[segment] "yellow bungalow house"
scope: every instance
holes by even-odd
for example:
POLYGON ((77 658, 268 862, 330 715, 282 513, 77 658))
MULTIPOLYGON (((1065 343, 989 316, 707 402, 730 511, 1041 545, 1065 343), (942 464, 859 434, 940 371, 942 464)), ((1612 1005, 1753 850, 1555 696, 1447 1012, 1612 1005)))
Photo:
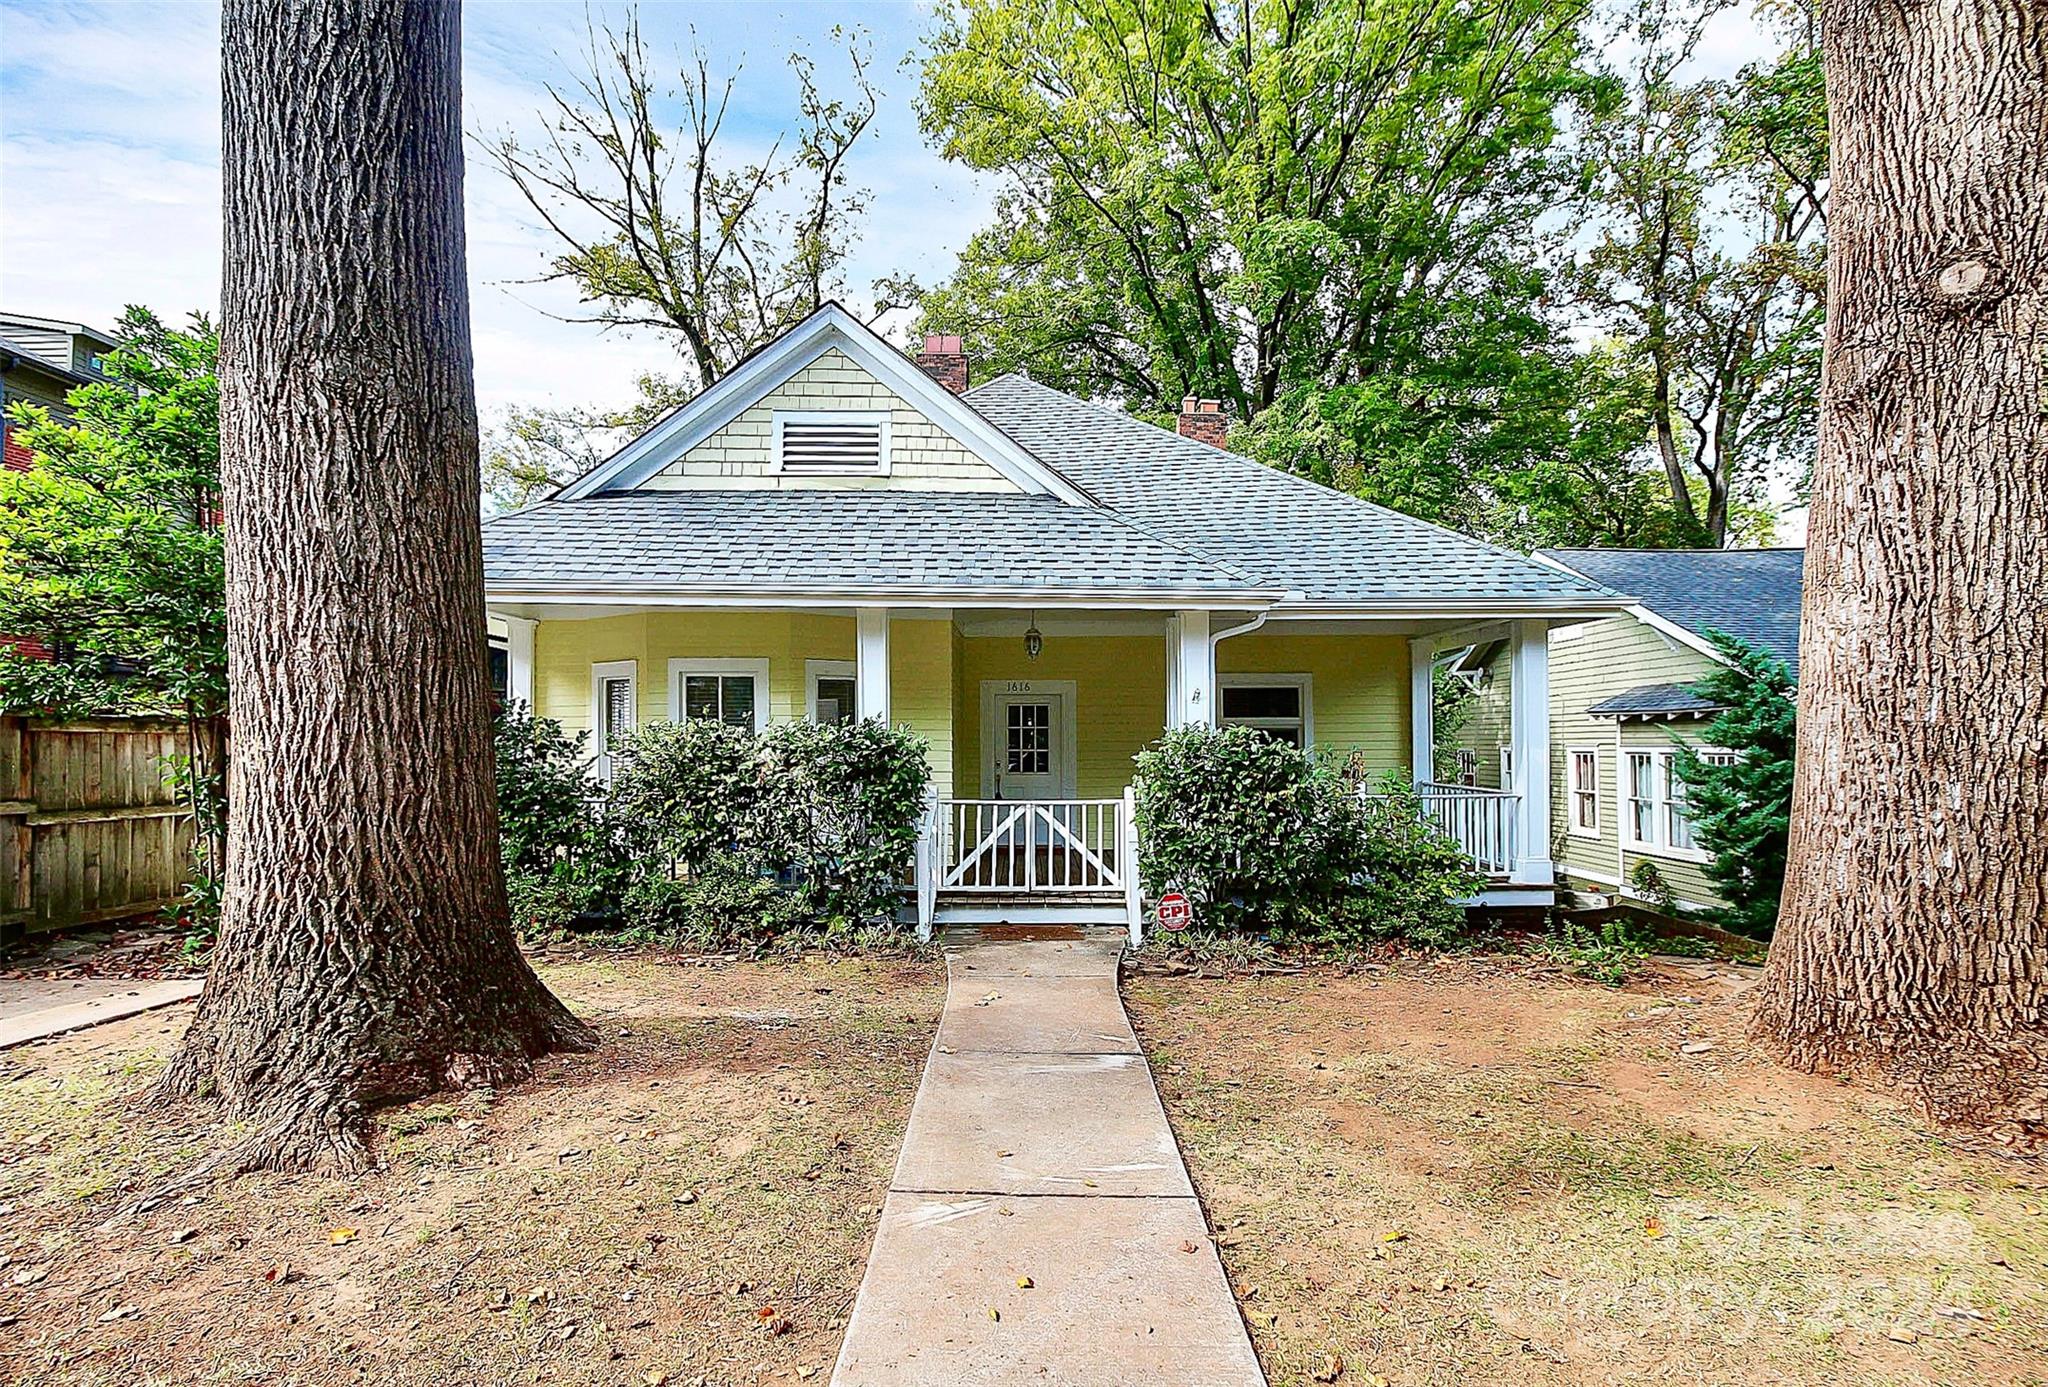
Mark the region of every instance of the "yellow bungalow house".
POLYGON ((1547 786, 1487 792, 1430 784, 1430 672, 1437 652, 1498 632, 1517 669, 1511 735, 1521 764, 1549 761, 1546 669, 1551 628, 1615 613, 1627 600, 1592 582, 1228 453, 1216 402, 1187 401, 1177 434, 1010 374, 971 389, 958 338, 931 338, 913 360, 829 304, 552 498, 485 524, 488 606, 507 629, 510 696, 592 738, 598 752, 648 719, 710 717, 760 727, 772 719, 880 717, 926 737, 936 777, 915 902, 920 924, 1059 917, 1130 924, 1140 918, 1129 793, 1133 756, 1170 726, 1245 723, 1289 741, 1355 753, 1367 769, 1419 775, 1428 811, 1461 839, 1490 880, 1484 903, 1542 905, 1552 899, 1547 786))

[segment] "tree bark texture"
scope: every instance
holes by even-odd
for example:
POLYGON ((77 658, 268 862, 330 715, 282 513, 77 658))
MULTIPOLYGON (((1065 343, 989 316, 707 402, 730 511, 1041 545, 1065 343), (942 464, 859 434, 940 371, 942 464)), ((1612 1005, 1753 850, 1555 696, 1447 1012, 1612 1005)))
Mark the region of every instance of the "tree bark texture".
POLYGON ((198 1014, 159 1091, 167 1096, 212 1095, 254 1130, 235 1156, 240 1168, 360 1168, 365 1110, 451 1084, 498 1083, 530 1074, 532 1058, 553 1048, 589 1046, 592 1036, 542 985, 516 948, 500 869, 487 694, 478 469, 463 226, 458 4, 430 0, 228 0, 223 13, 225 260, 221 373, 233 786, 222 935, 198 1014))
POLYGON ((1833 158, 1828 317, 1819 443, 1806 562, 1797 768, 1786 893, 1754 1024, 1759 1036, 1797 1067, 1875 1075, 1903 1085, 1938 1120, 1974 1127, 2018 1148, 2048 1142, 2048 7, 2037 0, 1830 0, 1822 22, 1833 158))

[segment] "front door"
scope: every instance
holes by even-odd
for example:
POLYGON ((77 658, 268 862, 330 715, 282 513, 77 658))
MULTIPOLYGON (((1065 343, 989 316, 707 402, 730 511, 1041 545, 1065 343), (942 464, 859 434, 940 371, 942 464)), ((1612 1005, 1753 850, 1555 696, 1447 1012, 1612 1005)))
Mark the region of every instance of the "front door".
POLYGON ((1064 694, 1059 692, 1002 693, 995 699, 993 798, 1009 800, 1052 800, 1062 798, 1067 792, 1062 782, 1062 769, 1065 763, 1065 723, 1064 694))

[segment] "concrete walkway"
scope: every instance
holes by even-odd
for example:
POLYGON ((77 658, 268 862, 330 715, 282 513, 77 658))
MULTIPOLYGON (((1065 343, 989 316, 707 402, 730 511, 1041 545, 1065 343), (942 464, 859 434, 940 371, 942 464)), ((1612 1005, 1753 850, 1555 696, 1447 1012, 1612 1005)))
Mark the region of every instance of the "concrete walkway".
POLYGON ((26 1043, 197 997, 203 985, 199 979, 150 981, 87 978, 83 979, 0 979, 0 1049, 26 1043))
POLYGON ((947 948, 949 993, 832 1382, 837 1387, 920 1385, 1263 1387, 1264 1381, 1116 986, 1121 943, 1106 937, 1062 942, 985 942, 970 934, 947 948))

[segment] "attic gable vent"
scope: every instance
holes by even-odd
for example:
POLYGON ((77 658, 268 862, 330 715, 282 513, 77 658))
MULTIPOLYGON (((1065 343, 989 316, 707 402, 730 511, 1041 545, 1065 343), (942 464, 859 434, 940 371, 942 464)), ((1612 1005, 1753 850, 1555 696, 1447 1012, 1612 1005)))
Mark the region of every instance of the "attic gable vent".
POLYGON ((774 416, 774 444, 778 470, 788 475, 887 475, 889 471, 889 415, 883 411, 818 411, 814 412, 777 412, 774 416))

